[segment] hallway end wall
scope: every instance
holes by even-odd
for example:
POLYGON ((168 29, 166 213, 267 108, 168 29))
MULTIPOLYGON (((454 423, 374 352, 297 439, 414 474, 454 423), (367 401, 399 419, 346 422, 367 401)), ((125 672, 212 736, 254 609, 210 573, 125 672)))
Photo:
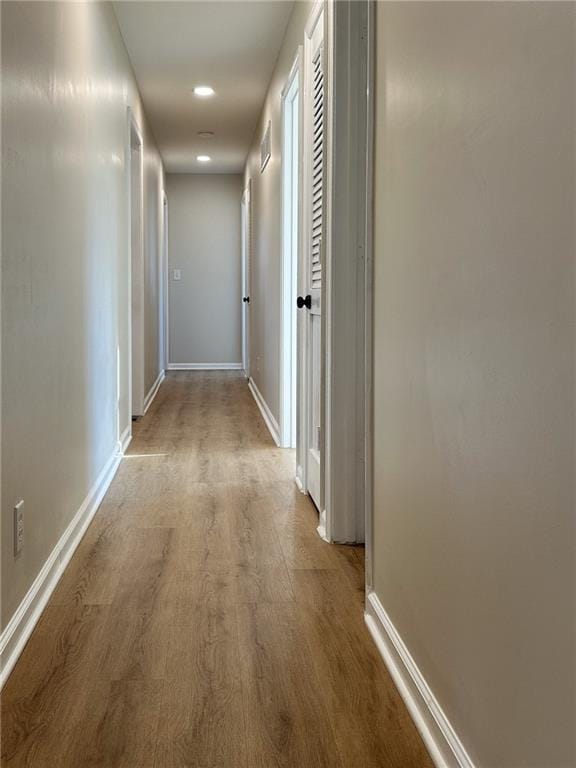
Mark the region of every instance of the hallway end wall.
POLYGON ((242 176, 238 174, 167 174, 166 181, 168 204, 169 280, 168 284, 169 306, 169 365, 196 365, 241 366, 242 355, 241 324, 241 214, 242 176), (174 268, 180 270, 180 280, 174 280, 174 268))
POLYGON ((2 626, 4 630, 33 585, 47 588, 48 578, 57 573, 64 556, 58 549, 73 520, 84 522, 98 485, 105 481, 116 460, 118 436, 132 423, 128 404, 129 220, 126 151, 128 132, 127 108, 131 107, 144 139, 144 242, 146 269, 146 392, 159 376, 157 275, 161 241, 163 171, 161 160, 144 116, 132 70, 110 3, 44 3, 10 2, 2 5, 2 443, 9 448, 2 451, 2 626), (13 506, 24 499, 24 544, 18 557, 13 554, 13 506))
POLYGON ((280 360, 282 233, 282 189, 281 166, 282 134, 281 96, 299 47, 303 45, 306 24, 314 3, 301 1, 295 3, 270 84, 251 148, 248 155, 244 177, 245 188, 251 180, 251 293, 250 316, 250 373, 276 422, 280 421, 280 360), (260 170, 260 145, 269 121, 271 125, 271 156, 262 174, 260 170))
POLYGON ((573 3, 390 3, 376 3, 376 85, 374 226, 374 522, 372 599, 380 604, 381 635, 412 675, 412 661, 472 759, 449 765, 566 767, 576 765, 575 734, 574 390, 575 126, 575 7, 573 3))

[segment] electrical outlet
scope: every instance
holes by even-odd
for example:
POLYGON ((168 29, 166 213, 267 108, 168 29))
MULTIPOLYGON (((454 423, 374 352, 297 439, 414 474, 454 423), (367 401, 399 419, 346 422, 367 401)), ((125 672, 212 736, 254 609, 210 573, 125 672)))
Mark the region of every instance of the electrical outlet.
POLYGON ((24 500, 20 500, 14 507, 14 555, 18 556, 22 549, 24 538, 24 500))

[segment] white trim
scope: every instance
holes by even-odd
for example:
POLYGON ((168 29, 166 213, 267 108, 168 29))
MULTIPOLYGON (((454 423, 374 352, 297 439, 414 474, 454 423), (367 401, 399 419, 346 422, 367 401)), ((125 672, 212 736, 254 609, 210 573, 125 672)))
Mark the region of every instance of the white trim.
POLYGON ((170 363, 168 366, 168 370, 172 371, 199 370, 243 370, 243 364, 241 363, 170 363))
POLYGON ((279 393, 280 411, 279 418, 281 447, 295 448, 297 437, 297 360, 298 356, 296 302, 300 249, 302 213, 301 209, 302 199, 301 191, 302 183, 302 94, 302 46, 298 46, 297 53, 281 95, 281 139, 282 143, 281 162, 282 256, 280 293, 281 297, 280 316, 280 360, 279 393), (296 141, 293 140, 296 117, 296 141))
POLYGON ((296 468, 296 473, 294 478, 296 486, 301 493, 307 495, 307 492, 302 483, 301 477, 302 475, 302 468, 298 465, 296 468))
POLYGON ((330 539, 328 538, 327 531, 327 513, 325 508, 323 511, 319 513, 319 523, 316 530, 319 536, 326 542, 331 543, 330 539))
POLYGON ((373 588, 373 361, 373 274, 374 270, 373 247, 373 183, 374 163, 375 61, 375 5, 371 0, 367 0, 368 7, 366 41, 367 39, 367 61, 366 65, 367 87, 366 149, 365 232, 366 257, 364 291, 364 407, 365 438, 364 442, 365 460, 364 475, 365 557, 365 576, 367 593, 373 588))
POLYGON ((324 0, 316 0, 316 1, 310 13, 306 24, 305 31, 305 38, 310 38, 312 35, 320 14, 324 9, 324 0))
POLYGON ((155 382, 146 396, 144 402, 144 414, 146 414, 154 399, 161 385, 165 378, 165 371, 161 370, 155 382))
POLYGON ((271 120, 269 120, 260 143, 260 173, 263 173, 271 157, 271 120))
POLYGON ((265 400, 256 385, 253 379, 250 376, 248 383, 249 388, 260 411, 274 441, 280 448, 280 437, 278 424, 265 400))
POLYGON ((169 353, 169 340, 170 336, 169 329, 169 262, 168 250, 169 246, 168 235, 168 200, 165 188, 162 193, 162 212, 163 232, 161 254, 161 268, 162 302, 163 344, 160 363, 160 367, 165 370, 170 358, 169 353))
MULTIPOLYGON (((333 243, 333 199, 336 158, 333 151, 335 130, 334 69, 334 3, 327 3, 324 19, 324 37, 323 41, 325 96, 324 146, 325 160, 323 237, 322 246, 322 394, 321 400, 323 440, 322 444, 321 463, 322 510, 318 532, 321 538, 328 542, 335 542, 332 515, 333 497, 333 467, 336 463, 332 453, 333 428, 331 419, 334 397, 335 378, 333 374, 332 342, 334 338, 332 310, 334 303, 334 287, 333 270, 334 266, 333 243)), ((344 304, 337 307, 337 311, 342 311, 351 297, 347 296, 344 304)), ((345 409, 354 408, 353 403, 346 403, 345 409)), ((347 410, 340 414, 341 418, 347 418, 347 410)), ((338 192, 346 194, 347 186, 338 192)), ((353 458, 348 454, 347 462, 353 458)))
POLYGON ((117 448, 117 452, 121 455, 125 453, 132 439, 132 427, 131 423, 130 423, 119 438, 117 448))
POLYGON ((415 724, 434 763, 437 768, 475 768, 474 763, 466 751, 448 718, 441 707, 376 594, 372 590, 367 597, 365 619, 367 626, 404 702, 415 724))
MULTIPOLYGON (((251 269, 251 239, 252 235, 251 224, 251 179, 248 179, 247 184, 243 192, 241 200, 241 281, 242 299, 246 298, 250 299, 251 293, 250 273, 251 269)), ((247 379, 250 375, 250 302, 242 302, 242 364, 247 379)))
POLYGON ((326 532, 328 540, 343 543, 365 541, 365 502, 366 482, 365 473, 366 433, 365 416, 366 342, 365 319, 366 291, 366 217, 368 161, 367 138, 368 99, 367 92, 368 19, 370 3, 353 0, 343 0, 328 5, 327 39, 326 43, 328 107, 327 131, 326 228, 324 325, 325 331, 325 403, 324 505, 327 511, 326 532))
POLYGON ((144 195, 144 145, 141 131, 132 109, 128 105, 127 110, 128 133, 127 140, 126 171, 128 175, 128 260, 129 270, 128 275, 129 293, 128 297, 129 331, 129 417, 143 415, 144 391, 144 339, 145 335, 144 320, 145 258, 144 195), (138 149, 138 175, 139 241, 138 270, 141 284, 137 287, 139 295, 138 305, 141 309, 138 313, 136 329, 137 333, 137 349, 134 344, 134 281, 134 273, 135 269, 132 238, 133 222, 133 196, 132 157, 133 139, 135 139, 138 149), (135 366, 138 372, 137 381, 134 381, 134 370, 135 366))
POLYGON ((115 450, 108 460, 96 481, 51 553, 19 606, 0 636, 0 688, 4 685, 27 642, 58 582, 94 516, 119 466, 122 455, 115 450))

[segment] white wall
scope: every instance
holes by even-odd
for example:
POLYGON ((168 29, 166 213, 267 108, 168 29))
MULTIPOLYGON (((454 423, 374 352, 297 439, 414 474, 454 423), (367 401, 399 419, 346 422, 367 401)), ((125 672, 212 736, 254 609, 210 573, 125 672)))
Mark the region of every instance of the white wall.
POLYGON ((304 43, 304 32, 313 4, 302 0, 296 3, 285 35, 247 161, 244 180, 246 186, 251 179, 252 268, 251 273, 250 339, 250 373, 276 420, 279 421, 280 395, 280 329, 281 307, 281 253, 282 245, 281 212, 281 150, 282 144, 281 95, 300 45, 304 43), (269 120, 271 123, 271 157, 262 175, 260 172, 260 143, 269 120))
POLYGON ((242 359, 241 334, 241 217, 242 177, 238 175, 214 174, 169 174, 167 178, 169 266, 169 351, 171 364, 240 364, 242 359), (173 278, 173 269, 180 269, 181 279, 177 282, 173 278))
POLYGON ((162 164, 145 121, 129 63, 111 6, 106 3, 41 3, 15 2, 2 4, 2 347, 2 434, 4 449, 2 456, 2 627, 7 623, 116 448, 118 433, 130 424, 127 387, 129 226, 126 157, 127 107, 131 105, 144 136, 146 292, 146 389, 158 377, 158 299, 155 285, 161 235, 162 164), (25 541, 21 556, 13 558, 12 507, 22 497, 25 501, 25 541), (117 348, 121 357, 120 374, 117 369, 117 348))
POLYGON ((376 593, 478 768, 567 768, 574 765, 575 606, 574 425, 575 5, 567 3, 423 3, 377 3, 377 84, 375 183, 375 353, 374 582, 376 593))

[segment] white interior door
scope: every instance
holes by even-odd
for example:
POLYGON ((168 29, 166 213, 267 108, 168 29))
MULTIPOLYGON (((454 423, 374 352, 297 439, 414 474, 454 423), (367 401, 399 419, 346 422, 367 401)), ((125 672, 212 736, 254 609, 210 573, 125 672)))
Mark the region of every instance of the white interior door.
POLYGON ((241 206, 241 227, 242 249, 242 357, 243 367, 246 377, 249 378, 250 374, 250 260, 250 186, 249 183, 243 194, 241 206))
POLYGON ((322 247, 324 211, 324 107, 323 10, 312 19, 311 26, 306 35, 305 60, 306 81, 304 114, 305 122, 305 218, 306 222, 304 271, 302 283, 303 295, 299 297, 299 308, 305 315, 304 323, 305 367, 303 394, 306 415, 304 440, 307 489, 319 510, 322 511, 321 486, 322 418, 322 303, 323 251, 322 247))

